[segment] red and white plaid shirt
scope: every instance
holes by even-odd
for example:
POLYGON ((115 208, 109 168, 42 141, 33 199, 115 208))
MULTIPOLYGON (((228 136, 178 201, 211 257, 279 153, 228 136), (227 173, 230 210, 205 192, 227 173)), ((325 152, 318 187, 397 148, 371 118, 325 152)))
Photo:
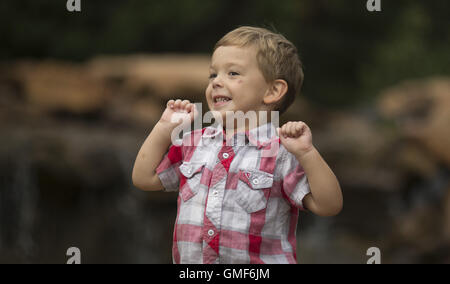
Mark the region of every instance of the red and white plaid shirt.
POLYGON ((221 127, 208 127, 190 132, 183 136, 183 144, 177 146, 172 144, 156 171, 166 191, 179 191, 177 214, 173 237, 173 263, 296 263, 296 232, 299 210, 303 210, 302 199, 310 190, 305 173, 295 157, 281 144, 275 128, 271 122, 242 133, 237 133, 227 141, 221 127))

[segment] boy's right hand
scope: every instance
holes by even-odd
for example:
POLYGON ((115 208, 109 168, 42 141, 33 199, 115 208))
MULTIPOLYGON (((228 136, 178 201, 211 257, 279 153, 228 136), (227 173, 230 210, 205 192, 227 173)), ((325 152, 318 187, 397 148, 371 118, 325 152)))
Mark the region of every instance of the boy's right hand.
POLYGON ((195 105, 188 100, 183 100, 177 99, 176 101, 172 100, 168 101, 166 108, 161 117, 159 121, 160 123, 168 126, 173 128, 177 126, 181 123, 188 125, 197 117, 198 113, 195 107, 195 105))

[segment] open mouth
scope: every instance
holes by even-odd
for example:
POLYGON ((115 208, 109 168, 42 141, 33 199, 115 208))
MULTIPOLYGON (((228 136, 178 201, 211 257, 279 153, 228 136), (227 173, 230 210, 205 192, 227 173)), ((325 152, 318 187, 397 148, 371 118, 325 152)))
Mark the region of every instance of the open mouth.
POLYGON ((225 97, 218 97, 220 96, 213 98, 214 106, 215 107, 220 107, 226 105, 230 100, 231 102, 231 98, 225 97))

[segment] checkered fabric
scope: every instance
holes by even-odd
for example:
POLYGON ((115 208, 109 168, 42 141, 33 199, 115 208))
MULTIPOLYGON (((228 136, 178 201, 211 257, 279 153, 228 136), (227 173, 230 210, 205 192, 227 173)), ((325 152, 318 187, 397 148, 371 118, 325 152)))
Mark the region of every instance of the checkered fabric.
POLYGON ((166 191, 179 191, 177 214, 173 237, 173 263, 296 263, 296 232, 299 210, 303 210, 302 198, 310 192, 306 176, 303 169, 295 157, 283 147, 272 123, 268 123, 243 133, 238 133, 227 140, 221 125, 207 127, 184 134, 181 145, 171 145, 156 171, 166 191))

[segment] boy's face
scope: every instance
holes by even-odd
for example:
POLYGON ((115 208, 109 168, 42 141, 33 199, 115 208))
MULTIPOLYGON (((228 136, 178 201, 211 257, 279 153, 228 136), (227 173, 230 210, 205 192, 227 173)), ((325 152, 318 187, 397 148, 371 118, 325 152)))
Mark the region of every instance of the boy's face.
POLYGON ((268 110, 263 101, 264 96, 270 88, 258 66, 256 55, 256 49, 252 47, 222 46, 215 50, 212 57, 210 69, 210 77, 208 86, 205 93, 208 105, 210 110, 220 112, 224 125, 226 122, 226 111, 241 111, 245 113, 252 111, 268 110), (218 98, 226 98, 224 100, 218 98))

